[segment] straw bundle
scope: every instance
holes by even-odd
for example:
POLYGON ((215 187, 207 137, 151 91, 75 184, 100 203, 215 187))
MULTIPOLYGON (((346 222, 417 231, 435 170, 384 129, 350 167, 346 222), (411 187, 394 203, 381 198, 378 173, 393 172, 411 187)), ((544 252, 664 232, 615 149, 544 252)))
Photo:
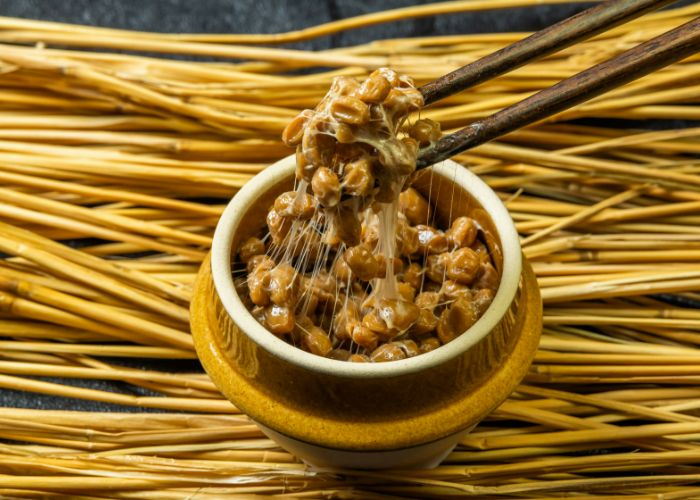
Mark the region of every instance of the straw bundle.
MULTIPOLYGON (((458 156, 457 160, 483 177, 506 200, 538 276, 545 303, 545 328, 538 356, 522 386, 435 470, 373 472, 310 470, 268 440, 223 398, 203 372, 179 373, 129 367, 114 358, 195 359, 187 322, 192 283, 224 203, 255 173, 289 152, 278 138, 289 117, 319 101, 335 74, 362 76, 383 64, 413 76, 419 85, 526 35, 513 33, 388 40, 316 53, 250 45, 309 39, 342 30, 412 16, 528 5, 526 0, 469 0, 385 12, 280 35, 165 35, 0 18, 0 253, 0 388, 162 410, 158 413, 98 413, 0 408, 0 497, 167 499, 239 497, 333 498, 599 498, 676 499, 700 497, 700 226, 700 128, 649 130, 570 123, 579 118, 698 120, 700 57, 690 58, 540 124, 458 156), (190 62, 108 52, 113 49, 248 59, 244 62, 190 62), (70 379, 119 381, 128 389, 120 392, 78 387, 70 379), (304 76, 288 76, 289 69, 326 68, 304 76), (109 50, 83 52, 80 47, 109 50)), ((653 14, 444 101, 421 113, 451 131, 699 15, 700 4, 653 14)))

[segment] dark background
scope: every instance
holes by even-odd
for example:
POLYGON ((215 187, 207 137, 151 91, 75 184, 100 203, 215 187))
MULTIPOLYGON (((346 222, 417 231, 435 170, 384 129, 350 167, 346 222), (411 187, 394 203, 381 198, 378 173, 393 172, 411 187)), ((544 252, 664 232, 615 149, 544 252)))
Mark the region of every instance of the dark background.
MULTIPOLYGON (((20 17, 145 31, 231 33, 273 33, 299 29, 335 20, 382 10, 431 3, 423 0, 147 0, 0 0, 0 16, 20 17)), ((472 33, 537 30, 572 15, 594 3, 574 3, 557 5, 540 5, 524 8, 447 15, 402 21, 358 29, 299 43, 285 45, 293 48, 322 49, 359 44, 378 39, 472 33)), ((0 390, 0 406, 66 409, 93 411, 150 411, 129 407, 27 393, 9 390, 0 390)), ((54 381, 74 385, 118 392, 149 394, 124 384, 99 381, 60 379, 54 381)), ((148 366, 172 371, 201 369, 196 362, 162 362, 148 366)), ((139 366, 145 364, 127 360, 108 360, 117 364, 139 366)), ((692 4, 699 0, 685 0, 675 5, 692 4)))
MULTIPOLYGON (((425 0, 62 0, 0 0, 0 15, 148 31, 175 32, 244 33, 273 33, 299 29, 335 20, 382 10, 432 3, 425 0)), ((376 39, 431 35, 510 31, 534 31, 575 13, 594 3, 573 3, 568 5, 550 5, 504 10, 495 10, 476 13, 454 14, 404 21, 358 29, 288 46, 292 47, 321 49, 358 44, 376 39)))

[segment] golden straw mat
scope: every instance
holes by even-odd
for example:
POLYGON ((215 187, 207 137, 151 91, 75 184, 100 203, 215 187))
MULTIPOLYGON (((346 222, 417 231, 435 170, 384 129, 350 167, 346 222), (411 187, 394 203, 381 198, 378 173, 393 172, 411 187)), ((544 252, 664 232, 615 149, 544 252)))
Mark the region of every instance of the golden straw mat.
MULTIPOLYGON (((176 373, 123 366, 111 358, 147 360, 196 358, 188 328, 188 305, 196 272, 210 245, 213 228, 226 201, 255 173, 290 152, 278 139, 283 126, 301 109, 315 105, 336 75, 364 76, 376 66, 389 65, 423 83, 516 40, 525 34, 482 34, 378 41, 333 51, 310 52, 249 45, 312 38, 354 27, 419 15, 532 4, 524 0, 469 0, 376 13, 282 35, 165 35, 0 18, 0 251, 8 257, 0 261, 0 388, 163 410, 159 413, 95 413, 0 408, 0 498, 53 498, 210 499, 278 495, 285 498, 594 498, 667 499, 700 498, 700 296, 700 128, 649 130, 571 124, 573 118, 700 119, 700 57, 694 56, 542 123, 456 157, 499 193, 513 216, 542 290, 545 328, 535 362, 517 392, 470 434, 440 467, 423 471, 311 471, 268 440, 219 394, 204 372, 176 373), (116 53, 123 50, 249 59, 249 63, 191 62, 116 53), (119 381, 134 390, 119 392, 78 387, 61 378, 119 381), (306 76, 281 76, 292 68, 332 67, 306 76), (71 248, 58 241, 85 238, 85 247, 71 248), (217 198, 216 204, 199 202, 200 197, 217 198)), ((446 100, 421 115, 439 121, 449 132, 699 15, 700 3, 652 14, 446 100)))

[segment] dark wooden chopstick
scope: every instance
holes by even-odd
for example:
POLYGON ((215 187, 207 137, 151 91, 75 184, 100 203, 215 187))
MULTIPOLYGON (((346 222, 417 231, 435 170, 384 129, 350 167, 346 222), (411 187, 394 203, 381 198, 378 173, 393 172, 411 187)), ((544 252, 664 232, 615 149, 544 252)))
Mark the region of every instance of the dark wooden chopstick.
POLYGON ((620 55, 577 74, 535 94, 486 118, 476 121, 455 133, 443 137, 432 147, 420 151, 417 165, 419 169, 446 159, 460 152, 479 145, 526 125, 533 123, 585 101, 700 51, 700 17, 646 42, 620 55))
POLYGON ((528 37, 443 76, 423 86, 419 89, 423 95, 425 104, 429 104, 510 71, 532 61, 563 49, 569 46, 668 4, 677 0, 609 0, 537 32, 528 37))

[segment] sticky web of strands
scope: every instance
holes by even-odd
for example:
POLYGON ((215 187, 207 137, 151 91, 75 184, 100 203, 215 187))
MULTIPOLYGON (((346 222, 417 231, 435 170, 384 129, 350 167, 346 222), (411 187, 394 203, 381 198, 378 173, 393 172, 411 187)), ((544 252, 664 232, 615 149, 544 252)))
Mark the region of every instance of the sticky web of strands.
MULTIPOLYGON (((408 256, 409 264, 420 269, 429 252, 430 239, 438 237, 441 243, 429 253, 448 253, 448 237, 434 229, 424 232, 426 241, 421 248, 420 224, 430 223, 430 210, 427 202, 415 191, 401 193, 408 187, 409 176, 414 172, 418 147, 428 146, 439 138, 439 124, 421 119, 404 129, 410 111, 420 109, 422 98, 410 78, 386 68, 378 68, 363 82, 343 76, 334 78, 330 89, 313 110, 304 110, 288 124, 282 135, 283 142, 297 148, 295 189, 278 195, 267 215, 268 234, 261 241, 253 237, 240 243, 237 253, 248 274, 240 290, 254 305, 252 314, 275 335, 290 336, 293 344, 298 344, 296 336, 301 336, 300 344, 315 354, 328 355, 336 347, 335 356, 369 354, 374 361, 378 340, 400 340, 409 333, 421 312, 413 301, 416 292, 423 292, 414 279, 399 283, 394 261, 403 264, 402 256, 408 256), (399 214, 400 205, 412 215, 399 214), (264 258, 264 240, 270 242, 264 258), (406 292, 399 292, 400 283, 406 292), (379 268, 380 258, 385 270, 379 268)), ((454 238, 456 246, 471 245, 476 230, 470 220, 469 230, 454 238)), ((437 319, 431 307, 418 333, 428 334, 436 328, 429 318, 437 319)), ((417 355, 419 347, 411 338, 410 343, 386 347, 394 350, 400 345, 405 347, 404 355, 417 355)), ((442 341, 447 341, 447 331, 438 329, 442 341)), ((468 249, 477 265, 479 255, 468 249)), ((425 345, 434 348, 437 337, 425 345)), ((496 271, 489 265, 485 272, 496 271)), ((491 288, 481 295, 491 295, 491 288)))
MULTIPOLYGON (((391 58, 392 69, 414 76, 418 85, 523 36, 509 33, 378 41, 343 51, 286 53, 270 47, 259 51, 249 63, 211 65, 130 55, 53 49, 51 45, 133 49, 152 39, 151 52, 244 54, 229 43, 270 42, 268 38, 186 37, 111 31, 2 18, 0 22, 0 180, 0 305, 0 387, 46 402, 45 409, 0 408, 0 492, 8 498, 220 498, 225 495, 321 498, 332 495, 367 498, 443 497, 506 498, 693 498, 698 496, 698 370, 700 266, 698 128, 647 131, 632 122, 621 128, 570 123, 573 118, 696 119, 698 60, 695 56, 539 124, 458 156, 504 199, 524 240, 543 295, 545 328, 536 361, 518 390, 471 433, 441 466, 429 472, 310 471, 275 445, 225 401, 202 371, 173 372, 158 361, 195 358, 186 321, 192 284, 225 201, 256 172, 290 152, 278 139, 283 126, 301 109, 315 105, 338 74, 362 77, 391 58), (50 410, 50 397, 104 403, 100 408, 158 409, 164 413, 105 413, 50 410), (309 76, 280 76, 292 66, 334 65, 335 69, 309 76), (28 43, 47 41, 46 49, 9 44, 21 38, 28 43), (220 204, 200 204, 198 196, 220 197, 220 204), (85 239, 80 249, 64 245, 65 239, 85 239), (138 370, 122 359, 155 364, 138 370), (101 381, 88 389, 71 382, 101 381)), ((699 15, 698 4, 655 13, 424 110, 421 116, 438 120, 448 132, 699 15)), ((420 6, 425 12, 492 8, 492 0, 420 6)), ((383 20, 411 14, 404 11, 379 15, 383 20)), ((530 2, 509 1, 498 6, 524 6, 530 2)), ((308 36, 329 32, 322 26, 308 36)))

